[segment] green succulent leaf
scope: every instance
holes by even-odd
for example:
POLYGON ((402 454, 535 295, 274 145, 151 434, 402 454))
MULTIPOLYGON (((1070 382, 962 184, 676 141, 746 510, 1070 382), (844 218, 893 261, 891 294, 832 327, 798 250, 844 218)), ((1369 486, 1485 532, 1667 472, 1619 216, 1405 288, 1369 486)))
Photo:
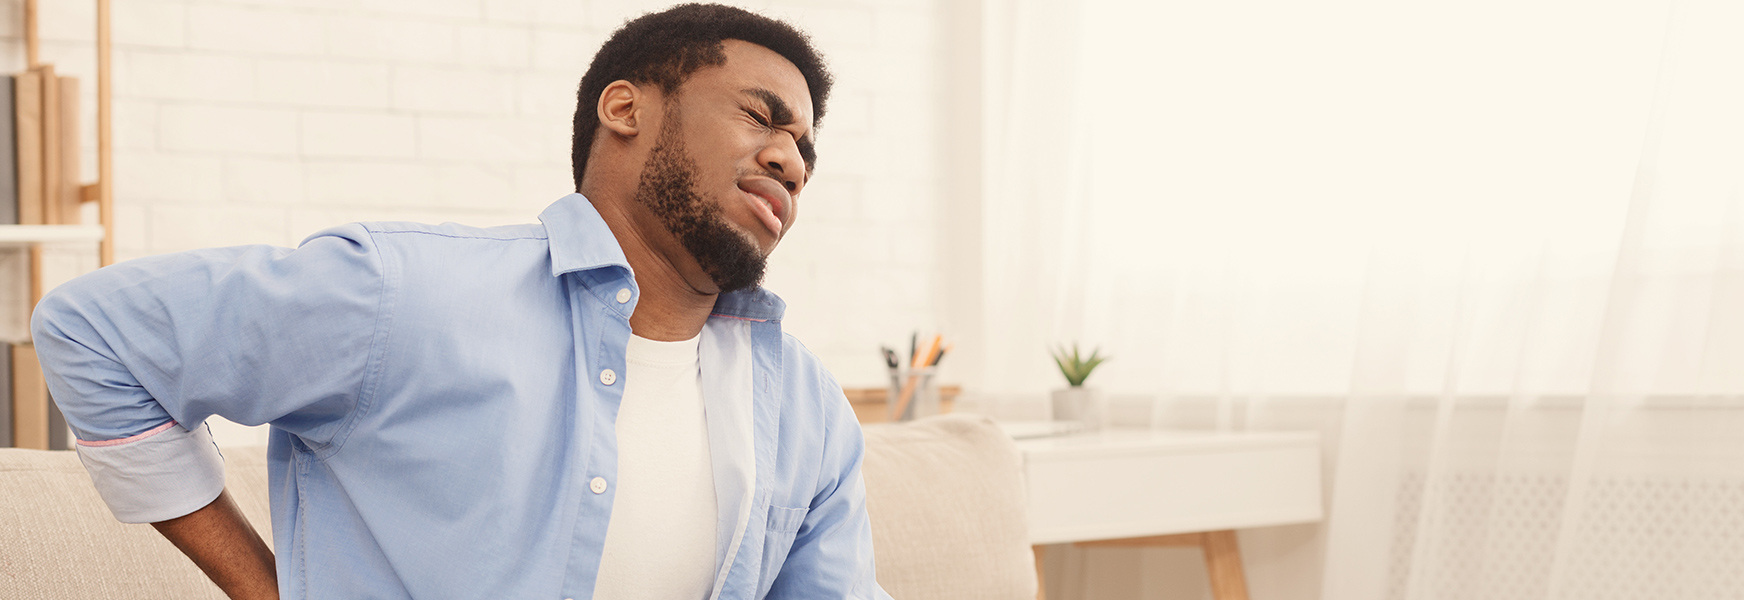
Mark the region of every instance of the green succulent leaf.
POLYGON ((1072 387, 1080 387, 1093 371, 1098 366, 1108 358, 1100 355, 1099 348, 1093 350, 1087 359, 1083 356, 1077 344, 1073 343, 1069 352, 1062 344, 1049 351, 1064 376, 1072 387))

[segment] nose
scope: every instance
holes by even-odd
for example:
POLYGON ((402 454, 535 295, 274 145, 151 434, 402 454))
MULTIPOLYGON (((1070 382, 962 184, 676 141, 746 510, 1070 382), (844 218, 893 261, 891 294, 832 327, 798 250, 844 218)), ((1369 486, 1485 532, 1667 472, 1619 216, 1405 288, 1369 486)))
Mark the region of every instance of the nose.
POLYGON ((798 195, 806 182, 806 166, 794 140, 789 135, 779 134, 771 138, 771 143, 765 146, 758 154, 758 162, 772 172, 791 195, 798 195))

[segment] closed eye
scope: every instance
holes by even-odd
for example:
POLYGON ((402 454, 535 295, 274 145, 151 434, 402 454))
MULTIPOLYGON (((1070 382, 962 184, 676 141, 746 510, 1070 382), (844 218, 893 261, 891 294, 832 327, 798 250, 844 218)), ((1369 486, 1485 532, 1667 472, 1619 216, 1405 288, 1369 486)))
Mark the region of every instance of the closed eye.
POLYGON ((756 111, 746 109, 745 112, 748 115, 761 126, 767 128, 771 125, 768 119, 756 111))

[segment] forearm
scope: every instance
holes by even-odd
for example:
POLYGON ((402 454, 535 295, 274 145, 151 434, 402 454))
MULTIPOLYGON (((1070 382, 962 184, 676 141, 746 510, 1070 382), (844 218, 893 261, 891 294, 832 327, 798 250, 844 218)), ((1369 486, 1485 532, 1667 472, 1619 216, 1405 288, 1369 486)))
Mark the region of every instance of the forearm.
POLYGON ((273 554, 239 510, 226 491, 205 507, 178 518, 153 523, 154 527, 186 555, 232 599, 277 599, 278 591, 273 554))

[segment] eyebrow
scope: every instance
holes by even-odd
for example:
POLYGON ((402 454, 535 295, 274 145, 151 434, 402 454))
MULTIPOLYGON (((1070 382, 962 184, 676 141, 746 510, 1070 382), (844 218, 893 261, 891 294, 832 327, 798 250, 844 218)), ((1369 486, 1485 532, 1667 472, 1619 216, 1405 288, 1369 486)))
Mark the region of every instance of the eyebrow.
MULTIPOLYGON (((790 125, 796 123, 792 108, 779 96, 766 88, 747 88, 741 92, 762 101, 769 108, 771 121, 777 125, 790 125)), ((809 172, 814 167, 816 158, 815 148, 812 139, 812 132, 808 129, 807 134, 796 139, 796 144, 809 172)))

